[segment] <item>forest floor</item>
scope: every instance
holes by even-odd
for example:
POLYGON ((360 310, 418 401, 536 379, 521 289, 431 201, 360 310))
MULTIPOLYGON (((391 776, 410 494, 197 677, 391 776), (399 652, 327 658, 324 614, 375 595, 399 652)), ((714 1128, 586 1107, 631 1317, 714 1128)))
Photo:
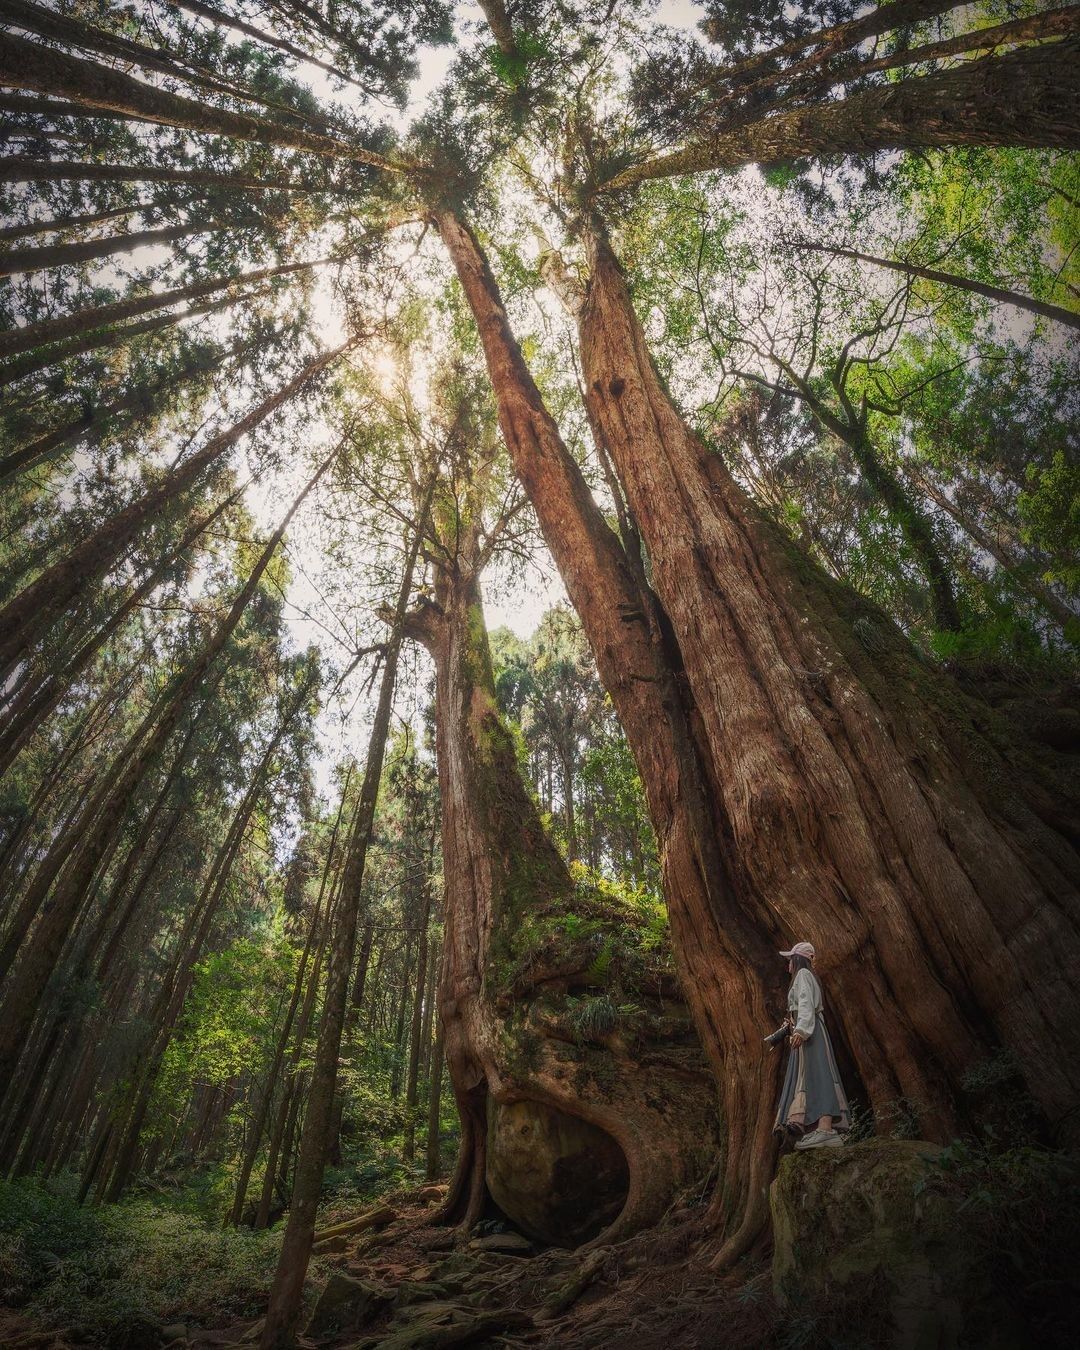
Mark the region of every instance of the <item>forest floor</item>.
MULTIPOLYGON (((711 1247, 700 1238, 699 1209, 675 1212, 661 1225, 616 1246, 578 1251, 538 1248, 497 1222, 480 1225, 480 1237, 431 1223, 440 1196, 428 1188, 375 1211, 385 1222, 380 1228, 326 1238, 317 1246, 330 1276, 300 1344, 356 1350, 449 1350, 456 1346, 515 1347, 645 1350, 712 1350, 720 1345, 735 1350, 803 1343, 772 1298, 767 1260, 743 1262, 738 1271, 720 1279, 707 1268, 711 1247)), ((255 1342, 262 1323, 189 1331, 189 1345, 206 1348, 255 1342)))
MULTIPOLYGON (((330 1350, 447 1350, 460 1346, 584 1350, 617 1347, 621 1350, 737 1350, 808 1343, 780 1312, 771 1295, 767 1261, 751 1260, 721 1279, 708 1270, 709 1246, 700 1240, 700 1208, 673 1213, 663 1224, 616 1246, 579 1251, 537 1248, 499 1223, 481 1224, 482 1236, 472 1236, 432 1223, 441 1196, 438 1188, 387 1197, 389 1202, 350 1216, 339 1212, 321 1234, 360 1223, 366 1226, 319 1242, 315 1300, 307 1314, 300 1346, 330 1350), (379 1218, 376 1227, 366 1223, 373 1213, 379 1218)), ((123 1350, 154 1350, 163 1345, 207 1350, 257 1345, 262 1320, 242 1315, 202 1325, 178 1318, 172 1326, 127 1330, 123 1350)), ((78 1350, 90 1342, 70 1330, 47 1330, 23 1311, 0 1312, 0 1344, 13 1350, 78 1350)))
MULTIPOLYGON (((822 1344, 832 1330, 805 1313, 795 1317, 779 1308, 772 1295, 767 1251, 751 1255, 724 1277, 708 1269, 715 1243, 702 1234, 702 1199, 672 1211, 661 1223, 618 1245, 574 1251, 536 1246, 498 1220, 483 1222, 469 1234, 436 1222, 445 1186, 393 1191, 374 1204, 336 1203, 322 1213, 300 1345, 308 1350, 452 1350, 459 1346, 584 1350, 788 1350, 822 1344)), ((63 1306, 48 1296, 38 1306, 0 1310, 0 1345, 17 1350, 81 1350, 87 1346, 150 1350, 171 1346, 208 1350, 231 1346, 254 1350, 263 1324, 257 1313, 265 1306, 266 1251, 250 1269, 238 1267, 227 1298, 212 1284, 214 1264, 209 1245, 237 1240, 206 1230, 207 1256, 201 1258, 186 1227, 181 1244, 152 1262, 128 1264, 132 1284, 167 1283, 170 1270, 189 1290, 155 1316, 118 1312, 107 1287, 117 1274, 113 1256, 73 1277, 63 1306), (91 1312, 97 1297, 112 1300, 106 1311, 91 1312)), ((860 1349, 876 1345, 872 1336, 858 1339, 860 1349)))

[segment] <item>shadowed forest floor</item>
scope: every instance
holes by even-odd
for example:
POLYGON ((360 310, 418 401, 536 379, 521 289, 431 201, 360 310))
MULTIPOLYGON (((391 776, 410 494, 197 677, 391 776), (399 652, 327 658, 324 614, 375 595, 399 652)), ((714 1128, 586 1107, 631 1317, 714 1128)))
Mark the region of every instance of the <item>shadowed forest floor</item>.
MULTIPOLYGON (((311 1270, 316 1287, 340 1274, 392 1292, 393 1301, 360 1326, 313 1330, 301 1338, 301 1345, 443 1350, 450 1346, 627 1347, 643 1350, 677 1345, 692 1350, 724 1344, 734 1349, 801 1344, 806 1329, 781 1313, 772 1297, 765 1256, 745 1262, 738 1272, 719 1279, 708 1270, 709 1249, 700 1242, 696 1221, 704 1211, 694 1206, 675 1210, 660 1226, 619 1245, 586 1252, 531 1248, 515 1233, 489 1233, 476 1239, 424 1221, 439 1201, 431 1187, 389 1197, 395 1218, 374 1234, 369 1230, 327 1243, 311 1270), (580 1280, 581 1292, 559 1312, 552 1302, 566 1302, 580 1280), (521 1251, 498 1250, 520 1245, 521 1251)), ((179 1318, 161 1332, 130 1330, 129 1347, 184 1343, 197 1348, 253 1344, 262 1319, 235 1316, 202 1326, 179 1318)), ((76 1332, 44 1330, 22 1312, 0 1315, 0 1342, 24 1350, 56 1350, 88 1344, 76 1332)), ((344 1224, 354 1215, 330 1216, 344 1224)))

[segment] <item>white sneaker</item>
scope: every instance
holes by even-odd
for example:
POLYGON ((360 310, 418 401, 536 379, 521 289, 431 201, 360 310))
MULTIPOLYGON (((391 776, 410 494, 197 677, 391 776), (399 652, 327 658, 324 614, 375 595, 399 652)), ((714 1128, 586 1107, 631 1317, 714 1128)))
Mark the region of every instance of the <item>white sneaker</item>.
POLYGON ((832 1147, 841 1146, 843 1141, 839 1133, 835 1130, 824 1131, 820 1130, 814 1130, 797 1141, 793 1147, 798 1150, 822 1147, 832 1147))

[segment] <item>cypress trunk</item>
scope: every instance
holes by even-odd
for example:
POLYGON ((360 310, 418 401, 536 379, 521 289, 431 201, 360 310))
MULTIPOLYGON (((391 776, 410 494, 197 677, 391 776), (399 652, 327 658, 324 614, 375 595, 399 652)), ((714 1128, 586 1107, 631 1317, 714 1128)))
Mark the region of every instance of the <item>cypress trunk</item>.
MULTIPOLYGON (((490 1199, 531 1236, 568 1245, 614 1238, 658 1219, 678 1189, 709 1163, 714 1131, 712 1084, 676 990, 668 979, 663 1014, 655 1001, 665 981, 652 970, 627 994, 651 1009, 647 1023, 633 1032, 620 1027, 613 1012, 624 971, 617 960, 598 964, 591 942, 565 937, 564 915, 586 915, 602 925, 634 922, 628 914, 608 912, 599 896, 576 884, 548 836, 519 771, 513 741, 498 712, 478 574, 481 520, 467 520, 454 518, 453 548, 441 549, 433 603, 421 607, 411 618, 410 631, 432 654, 436 670, 436 726, 444 869, 444 953, 438 997, 446 1060, 462 1126, 460 1156, 443 1215, 471 1228, 490 1199), (579 998, 598 1009, 598 1025, 575 1035, 573 1017, 579 998)), ((447 495, 460 505, 457 487, 447 495)))
POLYGON ((765 1055, 760 1032, 782 1005, 782 979, 774 948, 744 918, 736 881, 728 866, 720 791, 688 693, 678 641, 646 580, 631 523, 624 529, 628 550, 608 526, 544 404, 511 332, 494 277, 472 231, 449 212, 439 212, 436 221, 477 323, 497 404, 503 437, 583 627, 631 748, 642 783, 656 837, 681 984, 720 1088, 727 1147, 716 1195, 737 1250, 743 1250, 766 1222, 773 1153, 771 1126, 778 1086, 778 1061, 765 1055))
POLYGON ((1053 793, 1059 762, 1018 749, 988 711, 920 662, 886 618, 794 555, 777 531, 759 519, 720 461, 693 436, 671 403, 653 366, 620 269, 605 239, 597 232, 589 240, 591 279, 581 319, 582 358, 590 412, 608 445, 650 557, 655 588, 680 642, 701 732, 719 772, 728 864, 738 881, 745 918, 775 947, 810 936, 819 946, 835 1019, 875 1106, 903 1096, 917 1104, 923 1131, 938 1138, 954 1129, 963 1075, 975 1062, 1004 1046, 1011 1052, 1050 1122, 1064 1129, 1080 1083, 1077 997, 1065 973, 1076 960, 1080 859, 1067 808, 1053 793))

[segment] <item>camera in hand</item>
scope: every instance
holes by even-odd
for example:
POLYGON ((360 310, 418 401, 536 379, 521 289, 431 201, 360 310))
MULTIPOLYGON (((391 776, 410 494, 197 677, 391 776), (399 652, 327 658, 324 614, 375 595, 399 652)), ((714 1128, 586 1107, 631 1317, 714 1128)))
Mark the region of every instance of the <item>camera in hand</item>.
POLYGON ((788 1038, 791 1033, 792 1028, 789 1020, 786 1018, 782 1025, 770 1035, 764 1038, 764 1043, 771 1048, 784 1043, 788 1038))

